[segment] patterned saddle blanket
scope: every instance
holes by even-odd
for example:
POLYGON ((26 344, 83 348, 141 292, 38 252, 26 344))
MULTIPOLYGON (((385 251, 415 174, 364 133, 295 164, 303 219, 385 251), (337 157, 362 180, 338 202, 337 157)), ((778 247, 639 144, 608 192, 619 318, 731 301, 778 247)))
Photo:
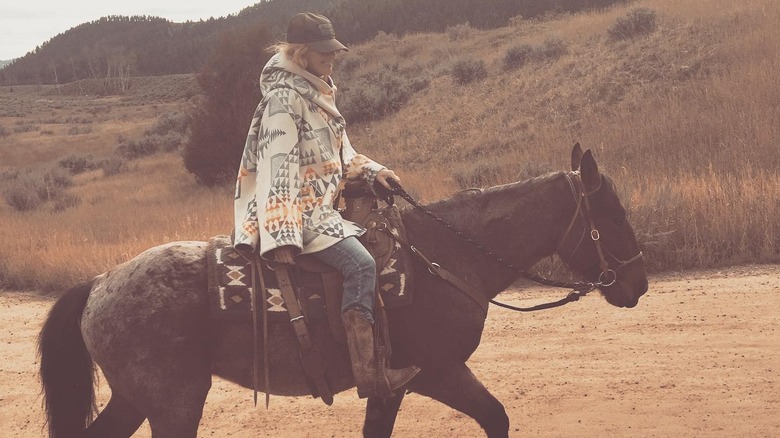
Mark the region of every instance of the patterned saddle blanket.
MULTIPOLYGON (((412 255, 388 233, 395 233, 405 239, 405 234, 397 207, 391 206, 370 212, 362 222, 367 231, 360 239, 377 261, 378 271, 378 289, 386 308, 402 307, 411 304, 413 298, 412 277, 412 255)), ((230 236, 213 236, 209 241, 207 252, 208 280, 211 313, 213 317, 225 320, 252 320, 251 288, 252 280, 251 263, 233 248, 230 236)), ((327 319, 325 288, 321 273, 295 268, 290 270, 298 300, 307 319, 327 319)), ((265 301, 270 322, 277 321, 289 322, 289 315, 274 272, 264 263, 260 263, 267 295, 257 298, 265 301)), ((257 317, 262 317, 260 310, 257 317)))

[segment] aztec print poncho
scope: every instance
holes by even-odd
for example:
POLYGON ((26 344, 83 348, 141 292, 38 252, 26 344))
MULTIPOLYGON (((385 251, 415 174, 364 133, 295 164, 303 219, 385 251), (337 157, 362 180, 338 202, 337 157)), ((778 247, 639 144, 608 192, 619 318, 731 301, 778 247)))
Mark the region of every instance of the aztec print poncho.
POLYGON ((235 231, 233 245, 238 250, 259 252, 261 256, 276 248, 289 245, 298 248, 298 253, 310 253, 322 250, 349 236, 360 235, 365 231, 359 226, 342 218, 333 205, 342 177, 365 178, 371 184, 383 166, 355 152, 345 132, 345 121, 335 105, 334 97, 336 88, 300 67, 282 54, 277 54, 271 58, 264 68, 259 81, 263 97, 254 114, 246 141, 236 186, 234 209, 235 231))

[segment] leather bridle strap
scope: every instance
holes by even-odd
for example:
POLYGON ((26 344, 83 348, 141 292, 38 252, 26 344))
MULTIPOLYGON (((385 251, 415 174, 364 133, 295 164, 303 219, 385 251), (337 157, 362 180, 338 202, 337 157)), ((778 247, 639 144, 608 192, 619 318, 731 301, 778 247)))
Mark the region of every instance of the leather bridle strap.
MULTIPOLYGON (((600 239, 600 234, 593 221, 590 203, 589 196, 599 190, 601 183, 600 179, 598 186, 590 192, 586 192, 581 176, 577 180, 580 186, 581 192, 581 197, 584 207, 583 212, 590 230, 590 236, 594 243, 596 248, 599 261, 599 266, 601 270, 601 275, 605 276, 609 278, 607 273, 612 272, 613 276, 612 281, 604 285, 607 286, 612 285, 617 279, 617 275, 615 271, 611 270, 604 256, 604 253, 600 239)), ((602 279, 600 275, 599 281, 602 282, 602 279)))
POLYGON ((487 314, 489 300, 481 290, 463 280, 440 266, 439 264, 432 262, 415 247, 403 241, 392 233, 388 233, 397 241, 401 242, 406 246, 426 264, 430 273, 439 277, 451 284, 463 292, 480 306, 484 313, 487 314))
POLYGON ((560 252, 561 246, 569 234, 577 218, 581 216, 586 225, 583 229, 583 234, 569 257, 564 259, 564 263, 568 263, 568 260, 574 255, 581 245, 585 233, 589 230, 591 238, 594 242, 599 260, 599 268, 601 272, 597 283, 602 286, 610 286, 616 282, 617 278, 616 270, 644 257, 641 250, 636 255, 625 261, 620 259, 615 256, 604 246, 600 240, 600 234, 593 221, 589 197, 600 189, 602 181, 594 189, 589 192, 585 191, 584 183, 579 175, 579 171, 574 171, 573 174, 579 188, 579 193, 569 174, 566 174, 567 181, 577 202, 574 214, 565 232, 560 239, 555 251, 560 252), (618 266, 614 270, 610 269, 604 253, 608 255, 618 262, 618 266))

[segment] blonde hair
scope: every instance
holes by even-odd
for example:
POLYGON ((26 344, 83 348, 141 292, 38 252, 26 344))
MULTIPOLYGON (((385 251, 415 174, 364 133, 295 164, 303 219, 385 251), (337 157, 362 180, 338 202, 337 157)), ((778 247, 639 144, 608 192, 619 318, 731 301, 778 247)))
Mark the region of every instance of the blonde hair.
POLYGON ((305 44, 297 43, 277 42, 277 43, 269 47, 267 51, 274 53, 283 53, 287 59, 292 61, 306 71, 308 64, 305 58, 306 53, 310 50, 305 44))

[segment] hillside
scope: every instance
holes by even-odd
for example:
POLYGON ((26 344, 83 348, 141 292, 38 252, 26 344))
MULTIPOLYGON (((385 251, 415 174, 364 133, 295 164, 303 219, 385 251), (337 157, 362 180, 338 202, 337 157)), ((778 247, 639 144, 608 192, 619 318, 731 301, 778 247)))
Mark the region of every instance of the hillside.
POLYGON ((480 28, 493 28, 504 25, 514 16, 530 18, 553 12, 572 12, 622 3, 626 0, 571 0, 507 2, 500 0, 265 0, 227 17, 196 22, 174 23, 162 18, 150 16, 111 16, 80 25, 52 38, 0 71, 0 85, 61 84, 84 79, 99 79, 117 76, 144 76, 198 72, 224 35, 249 27, 264 27, 275 37, 282 38, 288 18, 299 11, 323 12, 331 17, 341 39, 350 45, 373 38, 380 31, 401 36, 409 33, 442 31, 448 26, 468 22, 480 28))
MULTIPOLYGON (((594 12, 549 15, 492 30, 454 25, 442 33, 421 33, 398 37, 383 33, 340 58, 335 77, 340 88, 339 107, 348 115, 350 138, 357 149, 397 170, 408 190, 425 202, 438 200, 466 187, 500 184, 567 168, 569 148, 576 141, 593 150, 602 170, 613 178, 642 244, 648 266, 655 271, 756 262, 780 263, 780 174, 780 153, 777 148, 780 126, 780 5, 772 0, 756 0, 737 4, 724 0, 645 0, 594 12)), ((0 87, 0 98, 6 103, 0 116, 0 180, 5 196, 22 181, 48 195, 46 168, 62 171, 61 160, 76 154, 96 166, 70 177, 70 185, 32 210, 18 211, 6 202, 0 206, 0 287, 55 289, 99 273, 147 248, 171 240, 201 239, 231 231, 232 187, 204 188, 183 170, 179 156, 169 151, 126 161, 124 171, 114 174, 99 166, 133 138, 141 142, 154 127, 188 111, 194 95, 176 92, 167 100, 139 90, 137 96, 88 97, 61 93, 53 87, 0 87)), ((185 84, 184 76, 169 84, 185 84)))

